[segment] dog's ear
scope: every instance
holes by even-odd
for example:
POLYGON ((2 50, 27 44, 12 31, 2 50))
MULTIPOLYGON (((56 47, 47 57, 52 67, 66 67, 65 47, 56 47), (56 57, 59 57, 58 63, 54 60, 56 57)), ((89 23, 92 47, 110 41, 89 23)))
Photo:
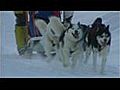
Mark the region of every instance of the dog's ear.
POLYGON ((91 25, 87 25, 87 28, 91 28, 91 25))
POLYGON ((79 21, 77 24, 79 27, 80 29, 81 26, 79 21))
POLYGON ((107 25, 106 29, 109 30, 109 25, 107 25))

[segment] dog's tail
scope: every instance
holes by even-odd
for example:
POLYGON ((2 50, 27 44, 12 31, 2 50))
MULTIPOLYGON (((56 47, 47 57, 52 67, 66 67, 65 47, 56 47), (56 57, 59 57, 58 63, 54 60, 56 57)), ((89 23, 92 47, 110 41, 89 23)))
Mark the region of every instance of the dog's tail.
POLYGON ((35 23, 38 29, 42 35, 46 35, 45 34, 47 30, 47 24, 44 20, 40 19, 37 19, 36 21, 35 19, 35 23))

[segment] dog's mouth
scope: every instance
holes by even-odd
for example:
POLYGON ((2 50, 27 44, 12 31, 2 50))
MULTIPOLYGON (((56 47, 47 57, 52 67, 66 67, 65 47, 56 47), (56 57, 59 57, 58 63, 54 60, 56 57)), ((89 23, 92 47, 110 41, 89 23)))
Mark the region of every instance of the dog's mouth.
POLYGON ((79 38, 79 34, 77 33, 72 33, 72 34, 74 38, 79 38))
POLYGON ((107 42, 102 41, 101 40, 102 46, 106 46, 107 44, 107 42))

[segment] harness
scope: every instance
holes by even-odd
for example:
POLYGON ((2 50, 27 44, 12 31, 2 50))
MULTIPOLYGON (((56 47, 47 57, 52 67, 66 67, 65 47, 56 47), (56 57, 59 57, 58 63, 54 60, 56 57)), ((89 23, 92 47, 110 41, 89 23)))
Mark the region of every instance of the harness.
POLYGON ((70 26, 66 29, 64 31, 60 36, 59 38, 59 42, 62 42, 62 47, 64 44, 64 40, 63 40, 66 32, 68 32, 68 30, 74 25, 70 23, 70 26))
POLYGON ((77 43, 82 42, 80 41, 84 40, 86 33, 83 33, 82 38, 75 43, 77 43))

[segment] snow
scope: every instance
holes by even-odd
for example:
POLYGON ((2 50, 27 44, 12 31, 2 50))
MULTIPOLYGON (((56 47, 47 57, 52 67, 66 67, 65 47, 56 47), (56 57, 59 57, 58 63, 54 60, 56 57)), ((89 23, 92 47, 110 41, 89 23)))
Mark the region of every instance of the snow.
POLYGON ((110 24, 110 29, 112 36, 112 42, 106 66, 106 70, 105 75, 101 75, 99 72, 100 66, 100 61, 98 58, 98 63, 97 72, 94 72, 92 69, 92 63, 91 65, 92 60, 91 57, 90 57, 88 65, 82 66, 78 65, 75 69, 65 68, 63 67, 61 62, 59 61, 58 61, 57 57, 54 57, 52 61, 48 63, 47 61, 46 63, 46 57, 45 57, 41 55, 33 55, 31 59, 27 59, 18 55, 16 47, 15 36, 14 32, 15 26, 15 17, 13 12, 11 11, 0 11, 0 76, 1 78, 14 77, 31 77, 35 78, 40 77, 50 77, 54 78, 59 77, 65 78, 69 77, 73 78, 76 77, 80 78, 87 77, 85 78, 93 77, 91 78, 100 77, 115 77, 113 78, 119 77, 120 68, 119 59, 119 32, 120 29, 119 24, 119 18, 120 12, 116 11, 117 12, 109 11, 110 12, 104 11, 75 11, 73 19, 73 21, 71 22, 75 23, 79 21, 83 24, 90 24, 94 21, 96 17, 102 17, 105 24, 110 24))

